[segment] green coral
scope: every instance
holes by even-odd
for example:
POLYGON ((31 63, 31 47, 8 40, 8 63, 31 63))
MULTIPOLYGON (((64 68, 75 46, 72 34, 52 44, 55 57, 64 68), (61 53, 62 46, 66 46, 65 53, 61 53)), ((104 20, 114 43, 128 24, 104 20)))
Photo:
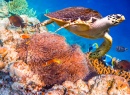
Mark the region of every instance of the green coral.
POLYGON ((10 1, 8 4, 8 8, 9 12, 15 14, 19 15, 23 15, 24 14, 29 16, 30 17, 35 17, 36 11, 33 11, 33 9, 29 9, 28 6, 28 4, 26 0, 12 0, 14 1, 10 1))

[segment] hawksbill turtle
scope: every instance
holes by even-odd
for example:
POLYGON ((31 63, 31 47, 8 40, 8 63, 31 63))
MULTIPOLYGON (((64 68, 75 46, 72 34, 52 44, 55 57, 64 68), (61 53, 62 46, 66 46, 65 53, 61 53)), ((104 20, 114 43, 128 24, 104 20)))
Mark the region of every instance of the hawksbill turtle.
POLYGON ((47 20, 42 23, 41 24, 41 25, 45 25, 49 24, 53 22, 55 22, 60 26, 61 26, 60 28, 55 31, 57 31, 63 28, 65 28, 71 32, 79 36, 92 39, 104 38, 105 39, 103 43, 101 44, 99 48, 97 48, 94 52, 90 53, 89 57, 94 58, 99 58, 105 55, 110 49, 112 45, 112 37, 108 34, 110 26, 111 27, 117 25, 126 19, 125 18, 122 14, 112 14, 105 17, 102 17, 100 13, 99 12, 89 8, 79 7, 70 7, 58 11, 46 14, 44 15, 51 19, 49 19, 47 20))

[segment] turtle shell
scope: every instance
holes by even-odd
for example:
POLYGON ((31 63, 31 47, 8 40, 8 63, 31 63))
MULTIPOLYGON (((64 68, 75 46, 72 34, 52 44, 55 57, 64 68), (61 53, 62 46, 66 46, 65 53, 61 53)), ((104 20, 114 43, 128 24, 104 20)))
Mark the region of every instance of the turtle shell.
POLYGON ((101 19, 102 17, 98 12, 89 8, 79 7, 68 7, 70 8, 65 8, 65 9, 54 12, 47 14, 44 15, 51 19, 58 20, 56 21, 68 22, 72 22, 80 18, 82 21, 86 21, 90 20, 91 17, 95 17, 92 19, 92 23, 96 21, 96 19, 101 19))

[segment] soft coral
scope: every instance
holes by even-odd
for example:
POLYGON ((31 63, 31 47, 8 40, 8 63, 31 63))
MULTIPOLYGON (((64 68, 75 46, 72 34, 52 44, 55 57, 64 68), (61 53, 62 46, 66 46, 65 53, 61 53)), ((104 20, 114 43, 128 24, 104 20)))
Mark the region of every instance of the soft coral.
POLYGON ((23 60, 28 64, 32 71, 40 76, 40 80, 41 80, 47 85, 52 85, 56 83, 57 84, 61 83, 66 80, 75 81, 79 79, 83 79, 89 74, 88 63, 83 52, 80 50, 79 46, 75 45, 71 46, 66 43, 64 37, 61 36, 56 34, 46 33, 39 33, 41 34, 37 34, 33 35, 30 39, 26 40, 25 40, 20 44, 17 47, 18 55, 20 60, 23 60), (41 66, 44 64, 49 60, 53 59, 55 58, 61 60, 61 64, 51 64, 47 66, 41 66), (26 44, 28 40, 29 42, 30 43, 26 44))

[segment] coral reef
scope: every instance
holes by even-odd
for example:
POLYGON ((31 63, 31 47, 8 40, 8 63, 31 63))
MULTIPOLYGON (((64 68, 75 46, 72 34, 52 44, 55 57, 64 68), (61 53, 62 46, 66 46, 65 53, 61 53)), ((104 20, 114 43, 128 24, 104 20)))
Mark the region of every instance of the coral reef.
POLYGON ((1 72, 0 70, 0 95, 42 95, 39 93, 42 93, 42 91, 38 91, 34 94, 33 92, 23 88, 23 85, 18 83, 19 82, 14 82, 10 76, 9 73, 1 72))
POLYGON ((115 68, 121 69, 122 70, 129 71, 130 69, 130 62, 126 60, 123 60, 119 61, 116 65, 115 63, 115 68))
MULTIPOLYGON (((8 73, 6 73, 0 72, 0 90, 1 95, 130 95, 130 86, 129 86, 127 81, 123 78, 119 76, 111 75, 102 75, 96 76, 91 79, 87 82, 85 82, 82 80, 77 80, 76 82, 66 81, 61 84, 63 85, 59 85, 55 84, 52 88, 48 89, 44 89, 40 91, 37 91, 33 90, 34 88, 31 90, 28 89, 23 87, 23 85, 18 83, 19 82, 13 82, 12 78, 10 77, 8 73)), ((35 86, 31 86, 33 87, 35 86)))
MULTIPOLYGON (((24 85, 26 89, 27 87, 27 86, 32 84, 32 83, 36 83, 35 84, 39 86, 37 87, 36 85, 35 89, 34 88, 34 84, 33 85, 33 89, 34 91, 36 89, 36 91, 41 89, 43 85, 44 87, 45 84, 43 83, 45 82, 39 79, 41 77, 39 75, 31 71, 30 67, 25 63, 21 60, 17 61, 12 64, 8 67, 9 69, 10 76, 14 79, 12 80, 16 80, 18 86, 20 83, 21 87, 24 87, 24 85)), ((31 89, 31 88, 27 88, 29 89, 31 89)))
MULTIPOLYGON (((4 18, 0 20, 0 36, 1 46, 2 48, 1 47, 0 52, 0 56, 2 56, 2 59, 0 60, 4 62, 4 64, 8 64, 12 62, 15 62, 18 57, 17 58, 16 46, 18 42, 19 44, 19 42, 22 38, 21 39, 21 34, 23 34, 23 30, 24 29, 22 29, 19 27, 15 27, 11 25, 9 20, 8 18, 4 18), (3 48, 6 48, 6 52, 2 51, 2 49, 3 48), (6 54, 6 56, 3 56, 4 55, 6 54)), ((37 24, 39 21, 35 18, 34 17, 30 20, 28 16, 26 16, 26 21, 27 23, 34 22, 32 23, 37 24)), ((27 27, 26 29, 25 27, 24 31, 30 31, 31 31, 31 32, 28 32, 31 34, 29 35, 34 34, 36 33, 35 29, 33 32, 31 30, 32 30, 32 27, 27 27)), ((41 27, 38 31, 39 32, 43 32, 47 31, 45 27, 41 27)), ((22 15, 21 17, 23 17, 22 15)))
POLYGON ((94 67, 98 74, 110 74, 119 76, 124 77, 129 83, 130 81, 130 73, 126 71, 118 69, 112 69, 112 68, 108 66, 108 67, 104 65, 106 63, 103 63, 103 61, 99 59, 91 59, 93 58, 89 59, 88 56, 90 54, 86 54, 88 60, 91 60, 89 61, 92 66, 94 67))
POLYGON ((35 13, 37 12, 33 11, 33 9, 29 9, 28 6, 28 4, 26 0, 14 0, 9 2, 8 3, 8 10, 11 14, 22 15, 24 14, 29 16, 30 17, 35 17, 35 13))
POLYGON ((43 86, 48 86, 56 84, 59 84, 65 81, 66 80, 73 81, 73 82, 79 79, 83 79, 89 74, 89 70, 87 64, 88 63, 84 55, 78 46, 74 45, 75 46, 69 46, 65 41, 64 37, 58 35, 45 32, 45 33, 36 34, 31 37, 30 39, 22 41, 17 47, 18 57, 19 55, 19 60, 23 60, 24 62, 28 64, 31 69, 31 71, 39 76, 39 80, 40 80, 45 83, 43 86), (49 60, 53 60, 51 59, 56 59, 60 60, 60 63, 58 64, 55 62, 50 63, 50 65, 45 66, 45 65, 49 60), (26 43, 29 41, 29 42, 27 45, 26 43))
POLYGON ((7 2, 6 4, 5 0, 0 0, 0 18, 4 18, 8 16, 8 11, 7 2))
POLYGON ((127 82, 124 78, 118 76, 110 75, 102 75, 94 77, 91 79, 86 83, 84 81, 80 80, 76 81, 75 83, 70 81, 66 81, 61 85, 56 85, 54 86, 46 92, 45 91, 44 95, 130 95, 130 88, 127 82))
MULTIPOLYGON (((88 54, 85 54, 81 51, 79 46, 75 45, 71 45, 71 46, 66 43, 65 38, 59 35, 47 32, 46 27, 39 25, 40 21, 34 17, 29 17, 26 15, 20 15, 17 19, 23 19, 18 22, 15 22, 16 25, 12 25, 9 18, 4 18, 0 19, 0 76, 0 91, 1 95, 58 95, 95 95, 93 94, 99 95, 103 94, 107 95, 107 94, 111 95, 115 94, 120 95, 130 95, 130 89, 128 83, 130 80, 130 73, 126 71, 119 69, 113 69, 104 65, 102 59, 93 59, 88 58, 88 54), (25 27, 19 27, 23 21, 27 26, 25 27), (108 75, 98 75, 99 74, 110 74, 108 75)), ((8 2, 13 4, 13 1, 18 1, 16 0, 8 2)), ((20 3, 23 0, 19 0, 20 3)), ((25 4, 26 9, 28 7, 25 4)), ((12 19, 16 20, 16 18, 12 19)))

